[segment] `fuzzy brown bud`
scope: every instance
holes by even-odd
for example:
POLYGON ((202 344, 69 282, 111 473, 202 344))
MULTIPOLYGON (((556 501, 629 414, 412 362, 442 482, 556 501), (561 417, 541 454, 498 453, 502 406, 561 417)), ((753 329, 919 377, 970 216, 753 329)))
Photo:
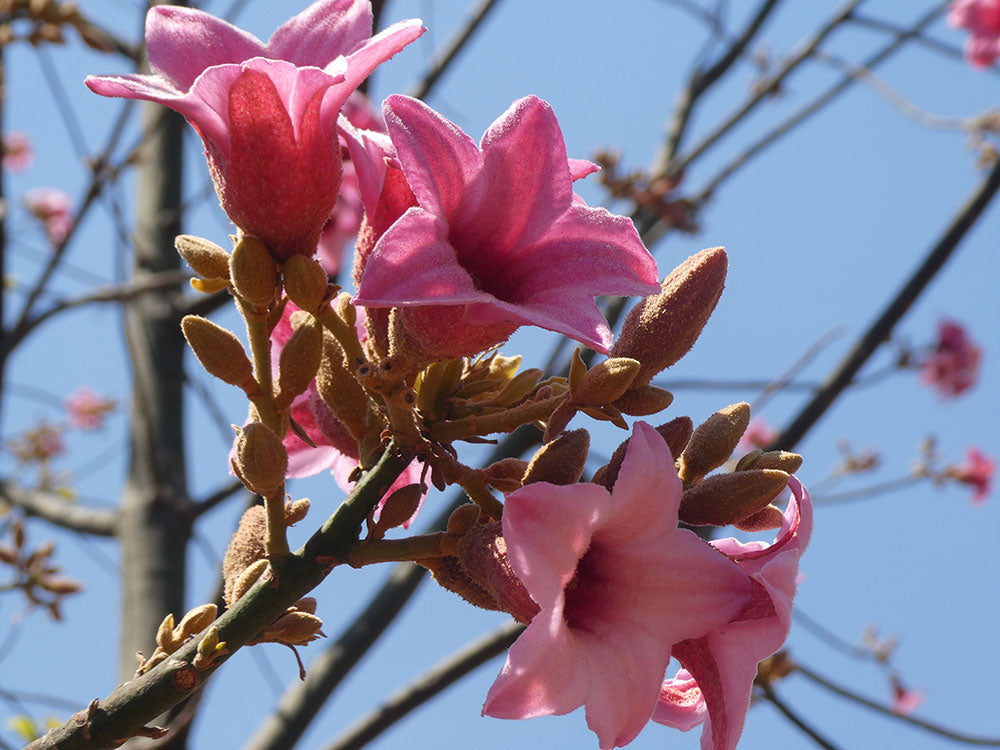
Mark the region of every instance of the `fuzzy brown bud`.
POLYGON ((304 392, 317 374, 323 352, 323 328, 312 314, 302 311, 297 311, 292 314, 290 321, 293 328, 292 334, 282 349, 279 360, 278 392, 275 398, 275 404, 278 409, 285 409, 290 405, 294 398, 304 392))
POLYGON ((239 296, 257 310, 267 310, 275 296, 278 284, 278 268, 266 245, 256 237, 244 234, 237 242, 230 259, 230 277, 234 288, 239 296))
POLYGON ((321 629, 323 625, 323 621, 312 613, 301 611, 290 607, 289 610, 261 632, 253 641, 258 642, 276 642, 291 645, 305 645, 323 636, 321 629))
POLYGON ((239 339, 230 331, 203 317, 188 315, 183 318, 181 323, 182 331, 189 345, 203 367, 212 375, 227 383, 238 387, 252 395, 259 387, 253 375, 253 367, 239 339))
POLYGON ((505 493, 514 491, 522 486, 522 480, 528 467, 528 462, 517 458, 505 458, 491 464, 483 470, 483 477, 487 484, 505 493))
POLYGON ((664 389, 650 385, 641 385, 626 391, 623 395, 613 402, 613 405, 623 413, 632 416, 640 417, 655 414, 669 407, 674 398, 672 393, 664 389))
POLYGON ((539 610, 538 606, 531 598, 524 586, 511 567, 507 554, 506 542, 501 534, 501 525, 498 520, 487 524, 476 525, 463 536, 459 546, 459 558, 462 568, 470 579, 487 591, 497 603, 499 609, 509 613, 520 622, 528 623, 539 610))
POLYGON ((182 234, 175 238, 175 247, 179 254, 197 274, 206 279, 225 279, 228 283, 230 255, 220 246, 206 239, 191 235, 182 234))
POLYGON ((782 525, 784 518, 783 512, 776 505, 770 504, 760 510, 744 519, 734 524, 736 528, 748 532, 760 532, 778 528, 782 525))
POLYGON ((572 402, 579 406, 602 406, 612 402, 621 397, 633 382, 641 367, 637 360, 624 357, 614 357, 603 361, 586 372, 580 379, 578 386, 572 389, 572 402))
POLYGON ((590 441, 589 433, 583 429, 577 429, 563 434, 540 448, 532 458, 522 479, 524 485, 542 481, 558 485, 568 485, 576 483, 580 479, 589 453, 590 441))
POLYGON ((67 595, 81 591, 84 587, 82 583, 71 578, 60 576, 46 577, 39 580, 38 585, 45 590, 58 595, 67 595))
POLYGON ((750 408, 747 403, 741 402, 721 409, 696 428, 687 446, 680 457, 678 470, 680 477, 685 483, 696 481, 724 463, 729 458, 749 424, 750 408))
POLYGON ((400 526, 410 520, 419 507, 423 495, 427 488, 423 484, 413 483, 395 490, 385 501, 380 512, 377 526, 378 530, 386 530, 400 526))
POLYGON ((288 455, 281 439, 270 428, 259 422, 252 422, 241 428, 233 426, 238 436, 232 461, 234 469, 241 480, 250 490, 265 497, 273 497, 283 491, 285 477, 288 466, 288 455))
MULTIPOLYGON (((671 452, 671 456, 677 456, 683 449, 692 433, 692 423, 689 417, 679 417, 654 429, 663 438, 671 452)), ((630 439, 626 439, 615 450, 608 464, 598 469, 591 481, 602 486, 611 491, 617 479, 630 439)))
POLYGON ((293 255, 283 265, 284 286, 287 294, 293 303, 302 309, 311 313, 316 313, 327 298, 329 280, 326 272, 320 264, 315 260, 302 255, 293 255))
POLYGON ((201 632, 213 622, 217 615, 217 606, 213 603, 206 603, 188 611, 173 630, 173 635, 176 640, 182 641, 201 632))
POLYGON ((751 454, 743 458, 737 466, 737 470, 756 469, 777 469, 792 474, 800 468, 803 462, 802 456, 796 453, 777 450, 779 451, 755 452, 759 454, 752 460, 747 460, 751 454))
POLYGON ((481 510, 479 506, 474 504, 465 504, 456 508, 450 515, 447 525, 447 533, 450 535, 460 535, 466 532, 476 524, 481 514, 481 510))
MULTIPOLYGON (((225 553, 223 561, 223 576, 225 583, 224 601, 230 606, 240 597, 233 594, 240 575, 259 562, 262 564, 255 577, 259 577, 267 566, 264 539, 266 527, 266 514, 263 507, 255 505, 247 509, 241 518, 236 531, 225 553)), ((240 594, 245 593, 245 589, 240 594)))
POLYGON ((710 525, 723 526, 740 522, 757 513, 771 502, 787 486, 788 476, 785 472, 767 469, 716 475, 707 478, 703 482, 685 490, 679 508, 679 519, 686 524, 694 526, 710 525))
POLYGON ((482 586, 472 580, 465 572, 457 557, 449 555, 415 560, 416 563, 426 568, 432 575, 436 583, 445 589, 457 594, 469 603, 480 608, 498 612, 500 608, 493 596, 482 586))
POLYGON ((342 348, 331 332, 324 331, 322 341, 322 356, 316 376, 316 386, 321 399, 357 441, 368 431, 369 399, 364 389, 349 368, 342 348))
POLYGON ((640 361, 642 365, 633 386, 648 384, 653 377, 682 358, 693 346, 716 306, 724 287, 728 262, 724 248, 717 247, 704 250, 690 257, 671 272, 661 285, 661 292, 641 300, 627 316, 620 336, 609 355, 613 357, 628 357, 640 361))

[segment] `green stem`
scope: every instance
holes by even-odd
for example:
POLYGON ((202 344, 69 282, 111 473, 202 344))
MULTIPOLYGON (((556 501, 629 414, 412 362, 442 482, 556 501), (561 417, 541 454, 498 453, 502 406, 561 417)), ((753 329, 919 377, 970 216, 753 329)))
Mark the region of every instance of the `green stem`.
POLYGON ((443 531, 400 539, 388 539, 364 541, 357 544, 350 552, 347 561, 353 567, 358 568, 371 564, 386 562, 403 562, 442 555, 442 541, 447 535, 443 531))
POLYGON ((262 423, 271 429, 280 438, 284 437, 280 416, 275 405, 274 389, 271 366, 271 344, 267 321, 267 314, 253 310, 249 305, 237 298, 237 307, 245 322, 252 356, 255 377, 260 387, 259 391, 252 399, 262 423))

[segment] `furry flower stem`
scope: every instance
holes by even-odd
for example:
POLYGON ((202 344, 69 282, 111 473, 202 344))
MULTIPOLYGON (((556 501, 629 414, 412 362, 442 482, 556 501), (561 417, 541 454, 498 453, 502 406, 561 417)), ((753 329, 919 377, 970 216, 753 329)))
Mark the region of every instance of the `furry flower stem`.
POLYGON ((275 404, 274 387, 271 366, 271 344, 267 313, 254 310, 250 305, 238 299, 237 304, 238 309, 245 322, 252 356, 255 377, 260 387, 258 392, 251 399, 258 413, 261 422, 272 430, 278 437, 283 437, 285 430, 275 404))
POLYGON ((537 401, 530 401, 511 409, 493 414, 469 416, 459 419, 434 423, 430 429, 430 438, 435 441, 445 443, 457 440, 497 433, 510 433, 522 425, 541 420, 545 422, 566 397, 564 393, 537 401))
POLYGON ((358 568, 375 563, 411 561, 424 558, 439 556, 443 554, 442 542, 448 536, 444 531, 400 539, 384 539, 359 542, 348 555, 347 563, 353 567, 358 568))
POLYGON ((200 679, 194 686, 176 677, 189 673, 199 645, 199 639, 188 641, 167 660, 145 674, 122 684, 90 710, 82 709, 64 724, 28 745, 31 750, 89 750, 116 745, 121 738, 137 735, 147 722, 191 695, 217 667, 271 624, 292 605, 320 583, 331 570, 330 561, 345 561, 356 543, 361 524, 412 459, 411 455, 397 452, 391 443, 376 465, 364 475, 342 504, 305 545, 285 560, 279 581, 260 581, 214 622, 220 642, 225 642, 228 653, 199 672, 200 679))

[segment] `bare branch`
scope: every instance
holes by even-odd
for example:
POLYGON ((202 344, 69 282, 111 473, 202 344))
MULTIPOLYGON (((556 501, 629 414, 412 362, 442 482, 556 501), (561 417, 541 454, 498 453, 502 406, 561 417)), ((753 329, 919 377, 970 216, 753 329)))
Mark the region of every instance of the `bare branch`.
POLYGON ((824 737, 778 697, 771 686, 762 683, 759 687, 765 699, 777 708, 789 721, 803 732, 819 747, 829 750, 837 750, 837 747, 824 737))
POLYGON ((350 726, 328 746, 328 750, 358 750, 402 718, 484 663, 506 651, 524 630, 524 625, 513 620, 505 625, 469 644, 433 667, 414 681, 389 697, 386 702, 350 726))
POLYGON ((38 517, 64 528, 83 533, 106 537, 116 536, 119 512, 115 509, 81 505, 67 500, 55 492, 24 489, 6 480, 0 480, 0 498, 11 505, 20 509, 29 515, 38 517))
POLYGON ((498 4, 498 0, 483 0, 459 31, 445 47, 435 55, 430 68, 425 74, 423 79, 412 89, 410 95, 419 99, 425 99, 444 72, 445 72, 467 43, 472 38, 482 22, 491 10, 498 4))

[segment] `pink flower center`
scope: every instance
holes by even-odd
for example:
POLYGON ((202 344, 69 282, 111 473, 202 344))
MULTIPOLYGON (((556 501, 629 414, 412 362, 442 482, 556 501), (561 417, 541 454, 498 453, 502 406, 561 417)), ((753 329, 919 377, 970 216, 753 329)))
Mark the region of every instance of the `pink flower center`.
POLYGON ((573 577, 564 590, 564 618, 569 628, 573 630, 591 631, 596 623, 605 618, 612 607, 612 596, 616 583, 607 575, 608 567, 605 563, 606 552, 592 542, 578 563, 573 577))

